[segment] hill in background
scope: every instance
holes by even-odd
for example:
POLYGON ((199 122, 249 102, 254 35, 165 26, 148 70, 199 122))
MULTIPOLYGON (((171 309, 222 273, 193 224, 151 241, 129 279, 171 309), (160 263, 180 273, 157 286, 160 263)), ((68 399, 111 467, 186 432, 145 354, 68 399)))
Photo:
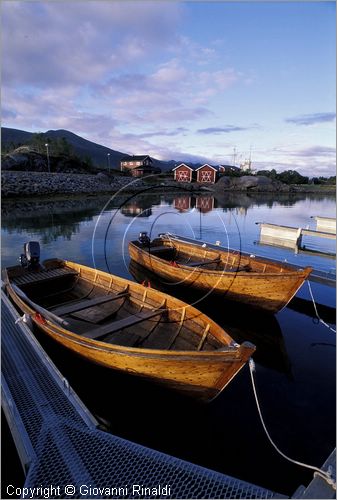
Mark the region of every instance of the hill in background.
MULTIPOLYGON (((109 160, 111 169, 120 169, 120 162, 122 157, 129 156, 125 153, 116 151, 83 138, 67 130, 61 129, 59 130, 50 130, 42 134, 44 140, 58 140, 65 139, 69 145, 71 145, 76 155, 85 160, 91 159, 92 165, 97 168, 108 169, 108 152, 110 156, 109 160)), ((3 127, 1 129, 1 135, 2 149, 8 151, 22 145, 28 145, 36 134, 22 130, 3 127)), ((171 170, 175 166, 177 162, 173 161, 161 161, 153 158, 155 166, 159 167, 163 171, 171 170)), ((146 151, 138 154, 147 154, 146 151)))

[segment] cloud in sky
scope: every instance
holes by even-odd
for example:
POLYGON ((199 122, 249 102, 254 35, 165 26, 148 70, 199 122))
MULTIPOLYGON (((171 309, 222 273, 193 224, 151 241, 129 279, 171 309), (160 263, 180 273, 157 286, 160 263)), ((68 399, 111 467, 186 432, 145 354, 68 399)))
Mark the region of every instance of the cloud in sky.
POLYGON ((317 157, 328 157, 332 159, 336 158, 336 148, 332 147, 314 146, 310 147, 293 152, 294 155, 300 157, 312 158, 317 157))
POLYGON ((196 131, 200 134, 215 134, 228 133, 247 130, 249 129, 246 127, 242 127, 230 125, 228 125, 224 127, 211 127, 204 129, 200 129, 196 131))
POLYGON ((276 148, 268 152, 270 161, 258 161, 255 166, 258 170, 269 170, 274 168, 278 171, 291 170, 295 170, 303 175, 312 176, 328 176, 335 175, 336 153, 336 148, 316 145, 305 148, 297 148, 289 149, 285 147, 276 148))
POLYGON ((154 132, 149 132, 140 134, 135 137, 142 138, 146 138, 162 136, 167 136, 167 137, 179 135, 184 133, 188 131, 189 130, 183 127, 178 127, 177 129, 165 130, 161 130, 154 132))
POLYGON ((146 61, 147 57, 154 55, 164 46, 172 42, 172 26, 178 22, 179 5, 162 4, 158 5, 154 2, 130 2, 128 6, 121 2, 84 1, 80 2, 36 2, 12 1, 3 6, 3 77, 6 82, 14 84, 33 85, 42 88, 46 86, 56 87, 60 84, 89 84, 107 76, 110 71, 124 68, 128 64, 138 64, 146 61))
POLYGON ((227 161, 234 147, 243 153, 252 144, 261 161, 271 161, 276 149, 286 142, 291 147, 282 153, 292 160, 294 150, 308 150, 321 143, 322 153, 314 156, 318 168, 328 158, 323 151, 334 144, 334 113, 313 113, 309 103, 315 102, 315 109, 334 109, 329 87, 334 80, 333 67, 326 54, 333 53, 335 25, 331 21, 331 8, 326 3, 293 7, 290 2, 274 6, 251 2, 239 6, 229 2, 202 3, 160 1, 85 1, 55 2, 14 0, 2 4, 2 83, 3 125, 33 131, 65 128, 86 138, 123 152, 144 153, 163 159, 190 158, 221 163, 227 161), (290 21, 291 29, 284 36, 274 37, 275 29, 279 29, 280 14, 290 21), (292 124, 305 125, 315 124, 315 136, 307 126, 308 133, 294 136, 292 124), (315 45, 309 36, 315 26, 315 45), (228 138, 226 145, 219 140, 224 133, 228 138), (294 92, 294 81, 300 91, 294 92))
POLYGON ((298 116, 290 118, 287 118, 285 121, 289 123, 293 123, 297 125, 311 125, 319 123, 331 122, 335 120, 336 116, 336 113, 332 112, 327 112, 323 113, 317 113, 298 116))

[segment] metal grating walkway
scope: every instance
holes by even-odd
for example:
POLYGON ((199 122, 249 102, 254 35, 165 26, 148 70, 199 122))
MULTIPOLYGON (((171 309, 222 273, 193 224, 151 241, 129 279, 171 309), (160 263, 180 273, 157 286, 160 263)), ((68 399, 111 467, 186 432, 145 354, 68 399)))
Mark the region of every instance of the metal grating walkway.
POLYGON ((49 490, 50 498, 205 498, 246 498, 286 498, 265 489, 141 446, 97 429, 97 423, 50 360, 25 323, 20 322, 15 324, 18 314, 2 291, 2 404, 21 458, 27 472, 25 488, 36 488, 25 493, 25 498, 47 498, 45 489, 53 486, 54 490, 49 490))

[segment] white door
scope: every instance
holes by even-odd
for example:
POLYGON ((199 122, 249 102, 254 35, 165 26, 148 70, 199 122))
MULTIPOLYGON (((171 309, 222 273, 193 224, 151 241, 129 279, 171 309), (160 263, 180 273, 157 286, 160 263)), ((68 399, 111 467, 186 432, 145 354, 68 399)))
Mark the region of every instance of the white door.
POLYGON ((177 174, 177 180, 181 182, 189 182, 189 175, 187 171, 179 171, 177 174))
POLYGON ((205 171, 201 172, 201 182, 206 182, 204 183, 208 182, 206 183, 212 182, 211 172, 209 171, 205 171))

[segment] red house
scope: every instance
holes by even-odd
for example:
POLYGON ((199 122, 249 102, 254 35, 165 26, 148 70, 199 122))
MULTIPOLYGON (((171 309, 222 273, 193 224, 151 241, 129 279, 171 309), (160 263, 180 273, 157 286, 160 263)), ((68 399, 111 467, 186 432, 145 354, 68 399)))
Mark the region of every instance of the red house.
POLYGON ((144 175, 149 174, 159 173, 162 171, 158 167, 154 167, 152 158, 147 155, 139 155, 137 156, 127 156, 122 158, 120 163, 121 167, 121 171, 128 172, 135 177, 140 177, 144 175))
POLYGON ((215 183, 217 170, 213 167, 208 164, 205 164, 200 167, 196 169, 197 175, 197 182, 202 183, 215 183))
POLYGON ((183 163, 171 170, 174 172, 174 180, 178 182, 182 182, 189 183, 192 181, 192 177, 193 169, 187 165, 183 163))

